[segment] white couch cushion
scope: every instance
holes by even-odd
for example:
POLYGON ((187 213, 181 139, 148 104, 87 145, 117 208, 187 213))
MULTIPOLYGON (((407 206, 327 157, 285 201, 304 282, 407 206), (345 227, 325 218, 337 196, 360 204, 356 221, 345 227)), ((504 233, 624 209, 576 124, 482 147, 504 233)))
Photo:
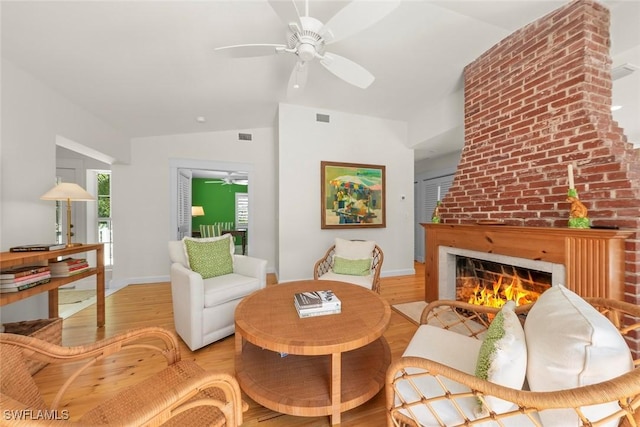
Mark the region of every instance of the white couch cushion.
POLYGON ((237 299, 242 298, 260 288, 260 281, 256 278, 249 277, 232 273, 207 279, 203 281, 204 287, 204 303, 205 307, 213 307, 237 299))
MULTIPOLYGON (((588 303, 564 286, 557 285, 544 292, 536 302, 528 314, 524 329, 527 343, 528 355, 527 380, 532 391, 549 391, 573 388, 609 380, 630 371, 633 367, 632 357, 625 341, 613 324, 588 303)), ((581 422, 572 410, 547 410, 540 413, 544 426, 578 426, 581 422)), ((597 405, 583 408, 583 412, 588 416, 594 416, 599 419, 605 414, 610 413, 618 405, 614 402, 609 404, 597 405)), ((606 425, 618 425, 617 420, 606 425)))
MULTIPOLYGON (((479 378, 514 389, 521 389, 524 383, 527 367, 527 351, 524 332, 520 321, 514 311, 515 307, 515 301, 509 301, 502 308, 490 325, 479 352, 475 373, 479 378)), ((498 413, 507 411, 515 406, 514 403, 487 396, 485 399, 491 410, 498 413)), ((488 409, 480 404, 481 414, 488 414, 488 409)))

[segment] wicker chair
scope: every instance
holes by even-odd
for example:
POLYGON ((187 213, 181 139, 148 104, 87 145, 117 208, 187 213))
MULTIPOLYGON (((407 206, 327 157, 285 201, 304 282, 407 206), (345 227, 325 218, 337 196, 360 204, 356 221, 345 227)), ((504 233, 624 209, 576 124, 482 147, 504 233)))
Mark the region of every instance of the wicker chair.
MULTIPOLYGON (((180 426, 236 426, 242 423, 243 412, 248 406, 242 401, 240 389, 234 377, 226 373, 207 372, 191 360, 181 360, 177 338, 174 333, 158 327, 147 327, 128 332, 88 345, 73 347, 61 347, 33 337, 4 333, 0 334, 0 406, 3 410, 5 420, 13 417, 12 425, 21 425, 18 417, 22 417, 23 425, 33 425, 36 414, 40 414, 37 425, 102 425, 109 424, 139 426, 173 425, 180 426), (61 400, 73 381, 94 363, 125 349, 157 350, 166 359, 168 366, 138 383, 123 390, 81 415, 69 413, 61 407, 61 400), (65 366, 70 374, 49 405, 47 405, 25 363, 29 358, 54 364, 81 362, 65 366), (157 345, 158 340, 163 344, 157 345)), ((104 376, 104 370, 97 366, 100 371, 104 376)))
MULTIPOLYGON (((471 426, 475 425, 518 426, 532 425, 539 426, 536 414, 540 410, 555 408, 569 409, 576 413, 582 425, 592 427, 610 425, 611 421, 620 418, 620 426, 640 426, 640 359, 634 360, 634 370, 610 380, 587 386, 551 392, 537 392, 518 390, 498 385, 432 360, 419 357, 401 357, 390 365, 386 378, 387 426, 420 426, 416 413, 426 410, 438 418, 432 407, 447 400, 465 421, 458 424, 447 424, 440 422, 441 426, 458 425, 471 426), (471 397, 483 402, 491 396, 515 403, 514 409, 501 413, 490 412, 472 420, 462 412, 461 400, 471 397), (620 407, 614 414, 606 419, 587 419, 579 408, 612 401, 617 401, 620 407), (426 396, 420 390, 419 384, 429 378, 436 380, 443 391, 437 396, 426 396), (407 383, 411 389, 411 398, 406 394, 407 383)), ((427 305, 422 314, 420 323, 439 327, 480 340, 498 309, 478 306, 456 301, 436 301, 427 305)), ((613 323, 623 336, 634 337, 640 332, 640 306, 628 303, 599 298, 584 298, 613 323), (637 323, 628 325, 630 319, 634 319, 637 323)), ((522 322, 533 304, 515 308, 522 322)), ((444 345, 441 341, 432 345, 444 345)))
MULTIPOLYGON (((380 294, 380 274, 383 261, 384 255, 381 249, 378 245, 375 245, 372 255, 372 263, 371 268, 372 272, 371 281, 371 289, 380 294)), ((335 245, 332 245, 327 251, 324 256, 315 263, 314 268, 314 279, 317 280, 322 276, 329 272, 331 272, 333 268, 333 263, 335 251, 335 245)), ((342 281, 348 281, 347 279, 342 281)))

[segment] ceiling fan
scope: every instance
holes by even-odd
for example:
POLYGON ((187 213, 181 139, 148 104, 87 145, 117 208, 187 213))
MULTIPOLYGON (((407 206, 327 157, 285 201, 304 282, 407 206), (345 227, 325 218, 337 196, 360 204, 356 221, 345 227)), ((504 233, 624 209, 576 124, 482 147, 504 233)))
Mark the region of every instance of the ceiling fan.
POLYGON ((228 185, 232 184, 241 185, 248 185, 248 180, 242 175, 238 175, 234 172, 227 172, 227 176, 217 179, 212 180, 204 181, 205 184, 215 184, 228 185))
POLYGON ((366 0, 353 0, 337 13, 325 24, 309 15, 309 0, 305 1, 305 16, 300 16, 294 0, 267 0, 275 12, 288 27, 287 44, 248 44, 219 47, 215 51, 233 58, 262 56, 280 53, 290 53, 298 57, 290 77, 288 87, 289 93, 303 89, 307 80, 309 62, 318 60, 323 67, 346 82, 363 89, 371 85, 375 78, 371 73, 358 64, 337 54, 326 52, 325 47, 360 31, 376 23, 396 8, 401 0, 370 1, 366 0))

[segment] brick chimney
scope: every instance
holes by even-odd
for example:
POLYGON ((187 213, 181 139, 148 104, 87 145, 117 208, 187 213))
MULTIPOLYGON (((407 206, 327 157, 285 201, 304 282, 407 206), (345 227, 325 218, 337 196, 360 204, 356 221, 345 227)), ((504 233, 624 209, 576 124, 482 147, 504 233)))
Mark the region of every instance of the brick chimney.
POLYGON ((465 68, 465 144, 453 184, 443 201, 441 216, 444 223, 462 224, 498 218, 511 225, 566 227, 570 206, 566 199, 568 188, 568 165, 573 165, 575 186, 593 224, 615 226, 636 231, 626 242, 625 300, 640 305, 640 150, 635 150, 611 115, 611 60, 609 56, 609 10, 592 0, 577 0, 516 31, 465 68))

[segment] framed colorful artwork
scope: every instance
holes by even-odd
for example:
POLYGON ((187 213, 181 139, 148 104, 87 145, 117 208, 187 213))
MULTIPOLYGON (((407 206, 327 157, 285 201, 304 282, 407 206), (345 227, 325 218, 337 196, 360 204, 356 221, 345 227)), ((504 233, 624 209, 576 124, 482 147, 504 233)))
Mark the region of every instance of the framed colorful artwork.
POLYGON ((386 228, 385 207, 385 165, 376 165, 322 161, 321 166, 321 229, 358 228, 386 228))

